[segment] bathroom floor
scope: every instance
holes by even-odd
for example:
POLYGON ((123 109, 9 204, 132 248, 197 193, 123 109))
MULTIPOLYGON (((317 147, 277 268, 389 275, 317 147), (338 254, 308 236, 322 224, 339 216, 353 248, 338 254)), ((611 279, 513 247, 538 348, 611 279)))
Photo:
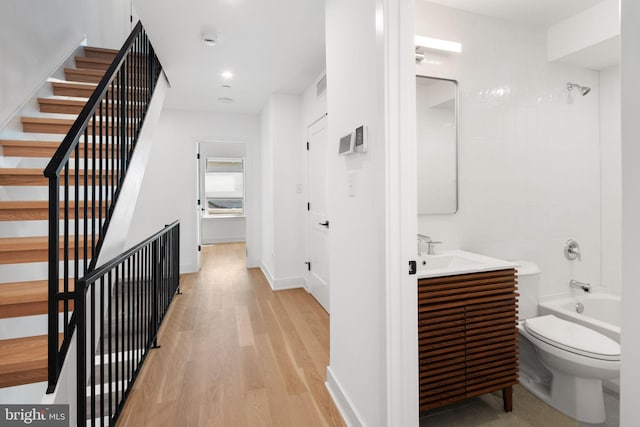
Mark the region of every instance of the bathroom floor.
POLYGON ((420 419, 420 427, 568 427, 579 427, 578 422, 553 408, 538 399, 517 384, 514 388, 513 403, 513 411, 509 413, 504 412, 502 406, 502 397, 501 392, 488 394, 427 412, 420 419))

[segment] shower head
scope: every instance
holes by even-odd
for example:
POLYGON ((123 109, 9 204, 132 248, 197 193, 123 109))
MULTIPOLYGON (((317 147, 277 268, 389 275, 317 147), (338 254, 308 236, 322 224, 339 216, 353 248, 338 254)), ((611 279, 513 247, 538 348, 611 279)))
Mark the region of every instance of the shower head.
POLYGON ((567 82, 567 90, 570 91, 574 88, 577 88, 582 96, 586 95, 590 92, 591 88, 589 87, 583 86, 573 83, 569 82, 568 84, 567 82))

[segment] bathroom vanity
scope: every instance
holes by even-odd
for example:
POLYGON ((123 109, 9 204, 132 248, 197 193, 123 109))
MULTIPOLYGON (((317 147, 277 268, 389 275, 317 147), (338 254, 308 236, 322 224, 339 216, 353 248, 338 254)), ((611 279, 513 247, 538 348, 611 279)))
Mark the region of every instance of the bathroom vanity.
POLYGON ((483 394, 501 390, 505 411, 512 411, 512 386, 518 382, 517 281, 515 264, 462 251, 450 251, 444 254, 423 257, 418 261, 422 268, 418 273, 418 319, 420 412, 483 394))

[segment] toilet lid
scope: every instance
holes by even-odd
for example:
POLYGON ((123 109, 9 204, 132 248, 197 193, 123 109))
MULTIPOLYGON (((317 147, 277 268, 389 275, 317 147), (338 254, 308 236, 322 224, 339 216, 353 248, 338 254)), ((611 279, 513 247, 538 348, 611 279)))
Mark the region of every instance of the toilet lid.
POLYGON ((558 318, 553 315, 546 315, 525 320, 525 327, 527 331, 537 338, 549 344, 580 355, 599 359, 616 361, 620 360, 620 344, 598 332, 584 326, 558 318))

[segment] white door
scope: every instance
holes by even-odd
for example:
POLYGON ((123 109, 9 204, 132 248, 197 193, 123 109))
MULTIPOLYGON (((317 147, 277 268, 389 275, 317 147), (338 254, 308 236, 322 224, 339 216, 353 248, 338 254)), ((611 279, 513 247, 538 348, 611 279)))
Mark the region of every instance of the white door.
POLYGON ((308 289, 326 311, 330 313, 329 300, 329 247, 328 242, 330 230, 330 222, 327 215, 328 186, 327 167, 328 144, 327 137, 326 115, 308 127, 308 149, 307 154, 308 176, 307 184, 308 192, 307 236, 308 248, 308 289))
POLYGON ((195 169, 196 173, 196 214, 196 225, 197 251, 196 255, 197 259, 197 269, 200 270, 201 264, 201 226, 202 214, 206 201, 203 197, 204 195, 202 190, 203 186, 202 160, 200 158, 200 142, 196 142, 196 165, 195 169))

